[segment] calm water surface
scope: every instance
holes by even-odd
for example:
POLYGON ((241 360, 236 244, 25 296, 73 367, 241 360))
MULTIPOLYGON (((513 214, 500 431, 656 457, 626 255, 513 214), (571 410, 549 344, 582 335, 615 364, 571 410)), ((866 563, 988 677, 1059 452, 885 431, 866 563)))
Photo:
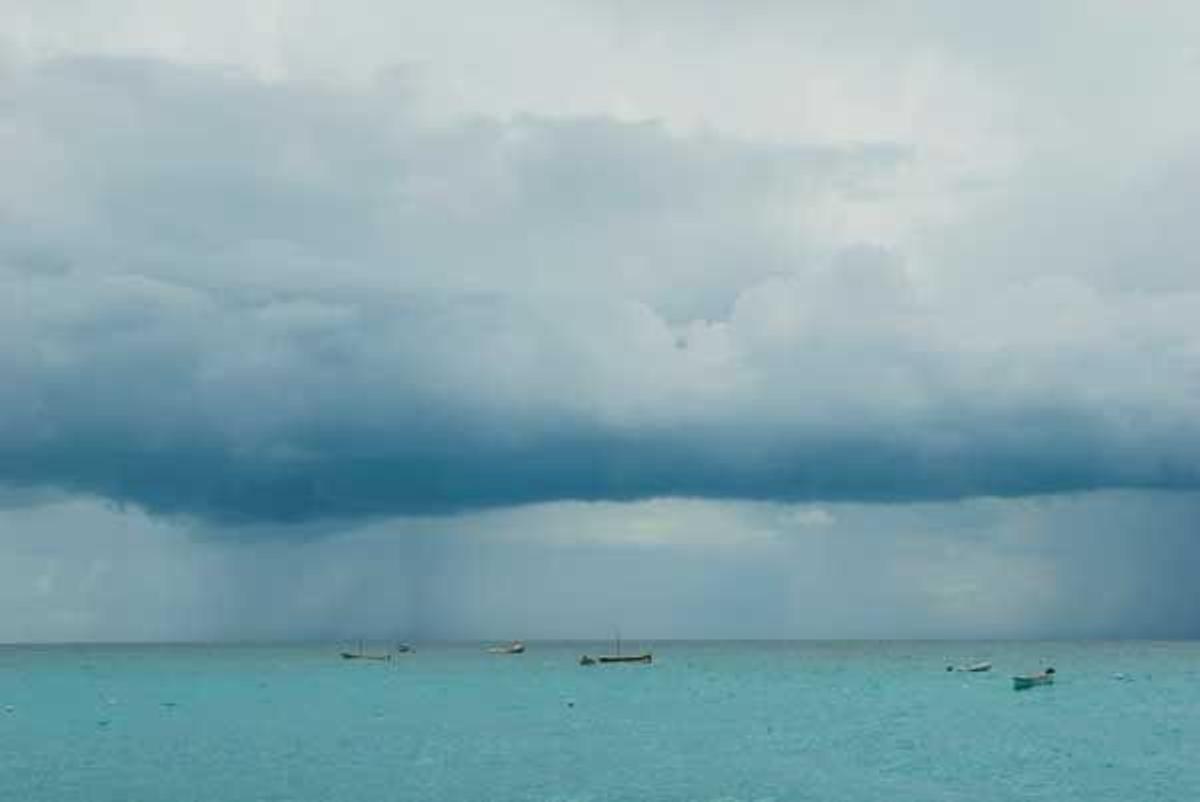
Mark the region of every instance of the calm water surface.
POLYGON ((604 649, 596 644, 531 644, 525 656, 490 657, 477 645, 418 645, 418 652, 387 663, 343 662, 335 645, 247 646, 0 646, 0 800, 74 802, 441 800, 834 800, 1094 800, 1200 800, 1200 643, 1108 643, 654 643, 655 665, 579 668, 577 655, 604 649), (1009 676, 1048 665, 1059 669, 1057 685, 1014 693, 1009 676), (993 660, 991 674, 946 674, 945 664, 993 660))

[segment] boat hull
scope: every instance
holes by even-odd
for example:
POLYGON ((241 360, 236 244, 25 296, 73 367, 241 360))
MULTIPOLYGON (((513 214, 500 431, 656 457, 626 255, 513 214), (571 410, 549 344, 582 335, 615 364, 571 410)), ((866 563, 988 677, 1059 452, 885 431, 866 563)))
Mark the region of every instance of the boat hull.
POLYGON ((341 657, 346 660, 363 660, 386 661, 391 659, 391 655, 377 655, 359 654, 344 652, 341 653, 341 657))
POLYGON ((598 662, 602 664, 617 663, 638 663, 647 664, 652 663, 652 654, 647 653, 638 655, 620 655, 600 656, 596 658, 598 662))

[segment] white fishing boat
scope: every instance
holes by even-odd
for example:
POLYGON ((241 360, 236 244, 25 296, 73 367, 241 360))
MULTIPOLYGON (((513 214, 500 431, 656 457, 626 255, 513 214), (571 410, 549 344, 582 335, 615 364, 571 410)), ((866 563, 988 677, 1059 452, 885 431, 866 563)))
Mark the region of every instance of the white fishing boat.
POLYGON ((341 652, 341 657, 346 660, 361 660, 386 661, 391 659, 391 654, 385 653, 372 653, 366 652, 362 640, 359 643, 357 651, 345 651, 341 652))
POLYGON ((488 653, 500 655, 512 655, 525 653, 525 645, 519 641, 514 641, 509 644, 498 646, 494 646, 487 649, 488 653))
POLYGON ((947 666, 947 671, 974 673, 987 672, 991 670, 992 664, 986 661, 982 661, 971 664, 956 666, 947 666))
POLYGON ((1014 676, 1013 681, 1014 690, 1019 690, 1028 689, 1036 686, 1053 684, 1055 677, 1055 669, 1051 667, 1040 673, 1014 676))

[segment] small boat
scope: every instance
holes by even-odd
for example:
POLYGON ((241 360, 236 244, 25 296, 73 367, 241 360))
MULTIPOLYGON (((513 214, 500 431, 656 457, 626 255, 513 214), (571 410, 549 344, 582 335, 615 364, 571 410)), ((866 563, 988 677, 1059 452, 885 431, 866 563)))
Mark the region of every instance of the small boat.
POLYGON ((1041 685, 1048 685, 1054 683, 1055 673, 1055 669, 1051 667, 1042 672, 1036 674, 1013 676, 1013 686, 1014 690, 1022 690, 1041 685))
POLYGON ((634 663, 647 664, 652 663, 652 653, 647 652, 629 655, 621 655, 621 639, 618 631, 616 635, 616 647, 615 654, 609 655, 600 655, 594 658, 588 655, 582 655, 579 662, 581 666, 589 666, 599 664, 634 663))
POLYGON ((347 652, 341 652, 342 659, 352 660, 356 659, 365 660, 386 661, 391 659, 391 655, 387 654, 371 654, 347 652))
POLYGON ((991 670, 992 666, 990 662, 983 661, 976 663, 954 667, 955 666, 947 666, 947 671, 975 673, 983 672, 987 672, 991 670))
POLYGON ((525 645, 519 641, 514 641, 507 645, 491 647, 487 649, 488 653, 502 655, 510 655, 521 654, 525 652, 525 645))
POLYGON ((384 653, 382 654, 374 654, 364 651, 362 642, 360 640, 358 651, 354 652, 348 651, 341 652, 341 657, 346 660, 365 660, 384 661, 391 660, 391 654, 384 653))
POLYGON ((406 643, 399 643, 396 647, 395 652, 398 654, 406 654, 411 653, 415 651, 413 647, 406 643))
POLYGON ((597 658, 598 662, 602 664, 611 663, 652 663, 652 653, 643 653, 635 655, 612 655, 606 656, 602 655, 597 658))

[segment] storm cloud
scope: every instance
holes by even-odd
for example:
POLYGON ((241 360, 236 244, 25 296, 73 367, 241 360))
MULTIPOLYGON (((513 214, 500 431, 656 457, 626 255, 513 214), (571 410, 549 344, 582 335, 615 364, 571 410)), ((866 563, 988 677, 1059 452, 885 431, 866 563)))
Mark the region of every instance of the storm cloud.
POLYGON ((1200 192, 1200 10, 1190 4, 1012 3, 630 3, 619 0, 408 3, 202 0, 0 3, 0 514, 0 641, 328 638, 605 638, 619 625, 627 637, 1196 637, 1200 604, 1190 573, 1200 557, 1200 192))
POLYGON ((1109 488, 1200 487, 1200 296, 1185 265, 1195 263, 1185 211, 1198 205, 1190 183, 1160 168, 1140 177, 1142 202, 1118 231, 1106 206, 1085 191, 1060 198, 1071 229, 1058 232, 1035 187, 989 194, 978 207, 912 247, 866 239, 833 220, 902 205, 931 156, 912 141, 782 144, 599 117, 525 115, 428 120, 403 73, 350 88, 263 79, 236 69, 93 56, 9 68, 0 99, 0 138, 5 177, 0 204, 0 479, 15 486, 54 487, 216 520, 286 522, 439 512, 559 500, 626 500, 666 496, 784 500, 892 501, 1026 495, 1109 488), (1145 280, 1111 281, 1113 260, 1140 263, 1145 280), (1121 243, 1103 260, 1093 238, 1121 243))

